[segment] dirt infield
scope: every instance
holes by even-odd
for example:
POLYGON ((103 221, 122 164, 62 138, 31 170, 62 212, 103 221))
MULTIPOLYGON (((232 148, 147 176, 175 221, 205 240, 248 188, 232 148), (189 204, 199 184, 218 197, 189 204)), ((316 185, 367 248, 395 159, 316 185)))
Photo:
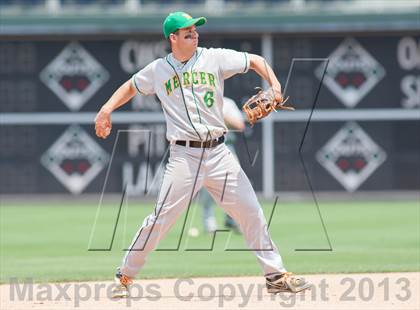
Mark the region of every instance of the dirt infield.
POLYGON ((166 309, 174 310, 233 309, 317 309, 369 310, 400 309, 420 309, 420 301, 418 292, 420 291, 420 272, 404 273, 348 274, 332 274, 310 275, 305 276, 315 285, 311 290, 296 295, 285 293, 273 296, 266 293, 264 286, 264 279, 260 277, 206 278, 146 280, 137 280, 131 291, 133 297, 122 300, 112 300, 109 295, 113 286, 112 282, 57 283, 39 284, 33 284, 28 280, 24 283, 11 279, 10 283, 0 286, 1 309, 99 309, 151 309, 155 310, 166 309))

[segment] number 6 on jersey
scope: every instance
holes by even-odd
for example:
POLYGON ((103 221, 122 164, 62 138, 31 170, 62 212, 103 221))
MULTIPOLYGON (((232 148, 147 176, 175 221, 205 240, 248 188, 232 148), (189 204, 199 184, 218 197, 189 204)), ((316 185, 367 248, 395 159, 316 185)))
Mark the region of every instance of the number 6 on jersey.
POLYGON ((214 102, 214 92, 212 91, 207 91, 204 96, 204 100, 207 107, 209 107, 209 108, 213 106, 214 102))

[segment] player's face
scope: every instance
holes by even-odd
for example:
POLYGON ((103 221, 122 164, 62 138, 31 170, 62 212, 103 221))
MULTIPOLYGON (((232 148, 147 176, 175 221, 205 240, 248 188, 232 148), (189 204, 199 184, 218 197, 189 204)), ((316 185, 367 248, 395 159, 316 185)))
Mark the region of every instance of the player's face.
POLYGON ((197 31, 196 32, 196 27, 194 24, 193 26, 186 28, 180 29, 174 34, 176 37, 175 41, 178 47, 183 50, 188 51, 195 51, 198 45, 198 41, 199 35, 197 31))

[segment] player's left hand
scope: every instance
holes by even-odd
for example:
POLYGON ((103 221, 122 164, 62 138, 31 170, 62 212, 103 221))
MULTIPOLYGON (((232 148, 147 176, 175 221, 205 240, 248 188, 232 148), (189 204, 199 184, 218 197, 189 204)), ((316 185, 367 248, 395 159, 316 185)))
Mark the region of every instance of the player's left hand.
POLYGON ((283 94, 280 87, 277 87, 273 86, 274 96, 274 100, 276 104, 275 109, 288 110, 292 111, 295 110, 294 108, 289 106, 285 106, 285 104, 288 100, 288 96, 287 98, 284 98, 283 94))
POLYGON ((277 104, 282 105, 284 99, 281 88, 278 86, 273 86, 272 88, 274 92, 274 99, 277 104))
POLYGON ((112 126, 111 120, 110 113, 102 110, 100 110, 96 116, 95 119, 95 127, 96 135, 99 137, 104 139, 110 134, 112 126))
POLYGON ((280 89, 274 89, 274 87, 266 90, 262 90, 261 88, 256 88, 259 90, 257 94, 253 96, 245 102, 242 108, 246 115, 249 122, 252 126, 260 119, 264 118, 272 112, 278 109, 281 110, 289 110, 293 111, 295 109, 293 107, 284 105, 289 98, 284 99, 280 89))

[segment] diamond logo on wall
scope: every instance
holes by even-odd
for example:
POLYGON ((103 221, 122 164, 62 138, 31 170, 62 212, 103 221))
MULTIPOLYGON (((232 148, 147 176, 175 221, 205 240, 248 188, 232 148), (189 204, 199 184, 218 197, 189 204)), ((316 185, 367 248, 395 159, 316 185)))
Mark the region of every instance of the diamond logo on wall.
POLYGON ((80 194, 101 171, 109 161, 109 156, 79 125, 73 125, 68 128, 48 150, 41 156, 41 163, 73 194, 80 194))
POLYGON ((72 111, 78 111, 99 89, 109 79, 109 74, 101 64, 85 49, 79 43, 73 42, 66 46, 56 58, 46 66, 40 74, 40 78, 45 85, 55 93, 66 105, 72 111))
POLYGON ((317 152, 316 157, 318 161, 347 191, 352 192, 356 190, 386 159, 386 154, 363 130, 360 126, 353 122, 351 122, 342 127, 325 145, 322 149, 317 152))
MULTIPOLYGON (((385 70, 383 66, 375 60, 375 58, 371 55, 353 38, 348 38, 338 46, 338 47, 329 57, 329 62, 327 71, 325 74, 323 82, 342 102, 346 107, 351 108, 355 107, 362 99, 385 75, 385 70)), ((315 75, 321 80, 325 65, 320 64, 315 71, 315 75)))

